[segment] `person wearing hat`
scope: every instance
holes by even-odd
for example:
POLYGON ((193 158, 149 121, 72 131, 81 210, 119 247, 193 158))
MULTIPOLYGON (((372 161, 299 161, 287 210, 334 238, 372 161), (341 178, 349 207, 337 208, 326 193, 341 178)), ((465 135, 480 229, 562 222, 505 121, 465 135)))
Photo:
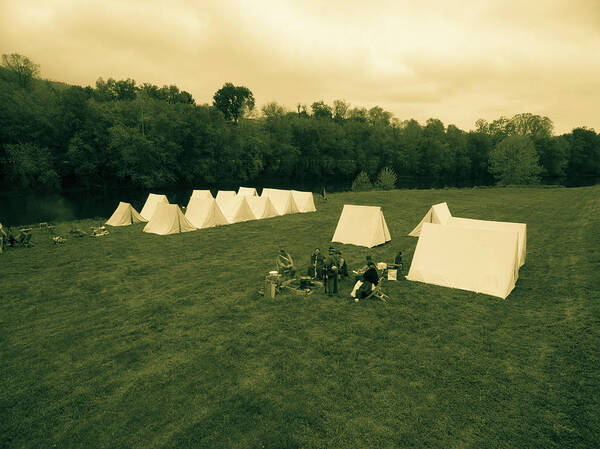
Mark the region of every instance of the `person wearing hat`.
POLYGON ((324 283, 325 291, 329 297, 338 293, 338 262, 335 256, 335 249, 330 246, 329 248, 328 255, 324 261, 324 283))
POLYGON ((308 275, 315 279, 319 280, 323 279, 323 273, 324 257, 320 252, 320 248, 315 248, 311 256, 311 263, 308 269, 308 275))

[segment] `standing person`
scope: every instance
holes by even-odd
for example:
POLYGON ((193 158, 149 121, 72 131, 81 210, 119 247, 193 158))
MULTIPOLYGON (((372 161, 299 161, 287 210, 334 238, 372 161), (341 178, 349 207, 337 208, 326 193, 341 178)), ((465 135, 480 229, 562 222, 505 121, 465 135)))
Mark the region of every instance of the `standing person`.
POLYGON ((313 252, 311 256, 311 264, 308 270, 308 275, 314 278, 319 280, 323 279, 323 274, 324 256, 320 253, 320 249, 316 248, 313 252))
POLYGON ((399 270, 402 275, 403 271, 403 266, 402 251, 399 251, 396 256, 394 262, 395 268, 399 269, 399 270))
POLYGON ((330 247, 328 253, 329 253, 324 262, 325 284, 325 291, 329 297, 338 293, 338 264, 337 260, 335 256, 335 251, 333 247, 330 247))
POLYGON ((339 275, 339 279, 341 282, 344 278, 348 278, 348 267, 346 261, 341 252, 342 251, 336 250, 336 256, 338 263, 339 270, 338 271, 339 275))
POLYGON ((2 254, 6 245, 6 244, 8 237, 8 236, 3 227, 1 223, 0 224, 0 254, 2 254))

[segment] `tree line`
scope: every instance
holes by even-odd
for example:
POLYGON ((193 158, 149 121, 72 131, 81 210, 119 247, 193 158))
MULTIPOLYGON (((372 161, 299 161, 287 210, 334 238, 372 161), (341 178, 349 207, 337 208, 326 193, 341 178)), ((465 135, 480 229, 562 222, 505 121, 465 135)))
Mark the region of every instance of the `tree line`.
POLYGON ((376 182, 383 172, 393 186, 401 188, 458 187, 499 184, 558 184, 571 186, 594 184, 600 179, 600 136, 593 129, 579 127, 563 135, 553 135, 553 124, 549 118, 525 113, 488 122, 478 119, 475 130, 467 131, 433 118, 422 124, 414 120, 401 121, 380 107, 367 108, 353 107, 342 99, 330 105, 318 100, 310 106, 300 105, 291 112, 275 102, 256 110, 252 93, 248 88, 227 83, 214 94, 213 104, 197 105, 191 94, 176 87, 136 83, 133 79, 117 80, 99 78, 94 87, 75 86, 39 79, 39 67, 23 56, 3 55, 0 71, 0 186, 3 190, 48 191, 77 188, 96 191, 112 188, 221 187, 244 185, 299 186, 316 190, 322 187, 349 188, 360 173, 362 181, 376 182))

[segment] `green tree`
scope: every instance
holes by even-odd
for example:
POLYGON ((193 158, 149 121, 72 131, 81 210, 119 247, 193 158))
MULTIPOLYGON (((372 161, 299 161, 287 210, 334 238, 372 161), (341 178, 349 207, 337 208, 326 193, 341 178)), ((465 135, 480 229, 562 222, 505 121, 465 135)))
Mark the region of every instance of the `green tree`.
POLYGON ((222 112, 226 120, 231 121, 235 124, 237 124, 239 119, 254 109, 255 101, 253 94, 247 87, 241 86, 235 86, 231 83, 228 82, 223 85, 223 87, 216 92, 213 97, 213 105, 222 112))
POLYGON ((534 144, 530 138, 526 136, 508 136, 496 145, 489 155, 489 161, 490 171, 497 180, 499 185, 510 185, 535 184, 539 183, 539 176, 542 170, 539 164, 537 155, 534 144))
POLYGON ((379 125, 388 126, 390 125, 390 121, 393 115, 389 112, 384 110, 378 106, 376 106, 368 110, 368 120, 371 125, 379 125))
POLYGON ((49 149, 37 146, 36 144, 25 143, 21 144, 8 144, 4 146, 7 169, 7 179, 10 185, 30 190, 41 189, 53 191, 59 189, 60 185, 60 178, 54 167, 52 155, 49 149))
POLYGON ((565 178, 570 146, 567 138, 563 136, 557 137, 545 137, 533 139, 539 158, 540 164, 542 168, 542 177, 545 183, 556 184, 561 183, 565 178))
POLYGON ((371 190, 372 186, 370 179, 368 175, 365 171, 361 171, 354 180, 352 184, 352 191, 362 191, 371 190))
POLYGON ((271 102, 264 105, 261 110, 264 116, 268 119, 279 118, 283 117, 287 113, 286 109, 282 106, 275 102, 271 102))
POLYGON ((341 122, 347 118, 350 107, 350 104, 343 100, 334 100, 333 105, 333 117, 336 122, 341 122))
POLYGON ((579 127, 572 130, 571 134, 566 136, 570 142, 571 152, 568 167, 568 184, 573 186, 580 185, 589 185, 595 183, 600 176, 600 135, 596 134, 594 130, 586 127, 579 127))
POLYGON ((395 188, 396 180, 397 182, 397 177, 393 170, 385 166, 380 172, 376 184, 376 188, 384 190, 391 190, 395 188))
POLYGON ((32 79, 37 78, 39 74, 39 65, 34 63, 28 58, 13 52, 12 54, 2 54, 2 65, 8 72, 11 77, 22 87, 28 87, 32 79))
POLYGON ((323 100, 315 102, 311 105, 312 112, 314 117, 318 119, 332 119, 332 109, 329 105, 325 104, 323 100))

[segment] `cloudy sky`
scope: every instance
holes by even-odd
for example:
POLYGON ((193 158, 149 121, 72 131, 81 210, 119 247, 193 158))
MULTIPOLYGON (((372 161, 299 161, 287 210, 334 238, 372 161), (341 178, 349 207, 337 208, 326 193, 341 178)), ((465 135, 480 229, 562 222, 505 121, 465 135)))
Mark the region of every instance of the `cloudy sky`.
POLYGON ((252 89, 258 106, 274 100, 290 109, 320 100, 330 103, 343 98, 354 106, 371 107, 378 105, 393 113, 399 120, 414 118, 421 122, 433 117, 468 131, 479 117, 490 120, 523 112, 545 115, 553 119, 556 133, 568 132, 575 126, 588 126, 600 131, 600 0, 503 0, 491 1, 425 0, 417 1, 297 0, 185 0, 0 0, 0 53, 21 53, 41 65, 41 77, 82 85, 94 85, 97 78, 134 78, 138 83, 173 84, 192 93, 198 104, 211 103, 213 94, 227 81, 252 89))

